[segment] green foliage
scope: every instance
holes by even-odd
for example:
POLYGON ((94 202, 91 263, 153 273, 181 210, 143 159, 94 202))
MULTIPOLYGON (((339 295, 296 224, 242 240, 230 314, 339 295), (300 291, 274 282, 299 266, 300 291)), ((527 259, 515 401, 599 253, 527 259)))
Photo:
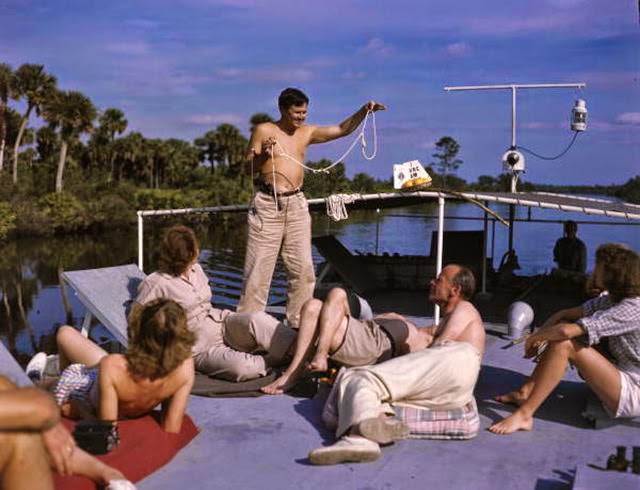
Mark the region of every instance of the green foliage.
POLYGON ((134 223, 136 216, 135 211, 131 206, 130 199, 124 197, 116 194, 103 194, 94 199, 87 202, 86 207, 87 215, 91 217, 91 222, 87 223, 90 227, 100 228, 119 227, 134 223))
POLYGON ((206 206, 214 206, 243 203, 248 203, 251 198, 251 189, 250 185, 243 185, 240 181, 233 179, 229 179, 219 174, 216 174, 209 177, 204 183, 207 190, 206 206))
POLYGON ((75 231, 86 226, 86 218, 85 209, 81 202, 74 196, 67 192, 60 192, 46 194, 38 200, 38 206, 45 218, 49 221, 49 225, 56 231, 75 231))
POLYGON ((456 140, 448 136, 443 136, 435 145, 438 151, 431 155, 437 160, 433 163, 442 174, 444 187, 447 185, 447 175, 450 173, 455 173, 461 164, 463 163, 462 160, 456 158, 460 148, 460 146, 456 140))
MULTIPOLYGON (((24 64, 14 71, 10 66, 0 63, 0 134, 6 134, 5 171, 0 172, 0 238, 11 230, 21 234, 37 234, 125 225, 134 222, 137 209, 167 209, 215 206, 250 202, 252 190, 251 183, 240 171, 247 147, 247 140, 236 126, 224 123, 209 129, 192 143, 174 138, 148 138, 136 131, 123 135, 128 125, 125 113, 115 107, 97 111, 88 97, 78 92, 57 90, 57 78, 46 73, 42 65, 24 64), (49 125, 37 124, 38 132, 20 124, 33 115, 45 117, 49 125), (66 192, 59 195, 49 194, 56 182, 61 189, 63 173, 66 192), (68 146, 65 161, 60 159, 64 143, 68 146), (17 100, 15 108, 10 107, 10 98, 17 100), (88 140, 80 137, 84 132, 91 135, 88 140), (92 126, 98 115, 98 126, 92 126)), ((461 145, 449 136, 444 136, 436 143, 435 162, 427 170, 433 179, 433 187, 455 190, 509 191, 510 175, 481 176, 472 184, 453 175, 462 163, 457 157, 461 145)), ((345 165, 339 164, 328 173, 305 173, 305 191, 308 197, 322 197, 338 193, 370 193, 392 191, 392 181, 378 180, 365 173, 358 173, 351 179, 347 178, 345 165)), ((636 176, 622 186, 556 186, 519 182, 518 189, 615 195, 629 202, 640 203, 640 176, 636 176)), ((255 113, 248 121, 250 128, 273 119, 267 113, 255 113)), ((327 159, 308 163, 310 167, 323 168, 333 163, 327 159)))
POLYGON ((8 233, 15 229, 16 224, 16 216, 11 206, 8 202, 0 201, 0 240, 6 237, 8 233))
MULTIPOLYGON (((306 195, 313 198, 318 197, 323 197, 332 194, 350 192, 349 180, 346 176, 345 167, 344 163, 340 163, 331 168, 329 172, 307 173, 304 185, 306 195)), ((323 159, 317 162, 307 162, 307 166, 316 169, 323 169, 328 167, 333 163, 329 160, 323 159)))
POLYGON ((175 209, 195 207, 203 207, 204 203, 201 196, 196 192, 186 192, 174 189, 139 189, 134 193, 133 198, 134 206, 136 210, 169 209, 175 209))
POLYGON ((640 204, 640 176, 635 176, 622 185, 615 195, 620 198, 627 202, 632 203, 640 204))
POLYGON ((364 194, 376 192, 377 188, 377 182, 374 178, 367 174, 363 173, 356 173, 351 182, 351 190, 354 192, 364 194))

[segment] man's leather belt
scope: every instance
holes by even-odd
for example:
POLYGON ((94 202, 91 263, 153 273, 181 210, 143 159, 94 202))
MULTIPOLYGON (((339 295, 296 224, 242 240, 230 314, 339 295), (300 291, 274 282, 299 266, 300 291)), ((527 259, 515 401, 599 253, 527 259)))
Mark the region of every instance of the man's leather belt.
POLYGON ((260 192, 271 195, 275 195, 278 197, 286 197, 294 195, 302 191, 301 187, 290 191, 280 192, 274 192, 274 189, 272 185, 262 180, 260 180, 258 184, 258 188, 260 192))

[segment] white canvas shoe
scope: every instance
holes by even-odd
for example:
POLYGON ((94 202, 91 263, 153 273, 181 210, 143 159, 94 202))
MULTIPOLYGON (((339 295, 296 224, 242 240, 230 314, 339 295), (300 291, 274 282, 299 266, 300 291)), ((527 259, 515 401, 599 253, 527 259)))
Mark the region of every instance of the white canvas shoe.
POLYGON ((116 480, 111 480, 105 490, 136 490, 136 486, 131 482, 127 480, 121 479, 116 480))
POLYGON ((363 420, 358 425, 358 431, 365 437, 380 444, 388 444, 398 440, 404 439, 408 437, 410 433, 409 427, 399 420, 389 417, 382 418, 376 417, 363 420))
POLYGON ((46 366, 44 370, 44 375, 51 377, 56 377, 60 376, 59 355, 55 354, 47 356, 46 366))
POLYGON ((42 380, 44 372, 47 362, 47 355, 43 352, 39 352, 33 356, 27 365, 25 370, 27 375, 33 382, 37 382, 42 380))
POLYGON ((309 453, 309 459, 312 464, 317 465, 332 465, 347 462, 369 462, 374 461, 380 457, 381 451, 378 444, 365 438, 356 436, 344 436, 333 445, 315 449, 309 453))

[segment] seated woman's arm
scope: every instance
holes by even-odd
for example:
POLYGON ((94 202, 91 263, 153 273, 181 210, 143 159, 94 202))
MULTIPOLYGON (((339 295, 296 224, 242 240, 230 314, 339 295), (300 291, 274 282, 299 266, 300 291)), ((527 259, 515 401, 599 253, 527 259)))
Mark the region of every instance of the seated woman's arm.
POLYGON ((573 307, 561 310, 555 313, 545 321, 543 325, 540 328, 540 330, 553 326, 559 323, 564 323, 568 322, 572 323, 576 321, 584 316, 584 311, 582 306, 573 307))
POLYGON ((110 367, 111 361, 111 357, 107 356, 100 361, 99 377, 100 397, 99 401, 98 414, 100 420, 111 421, 117 421, 118 417, 118 398, 113 371, 110 367))
POLYGON ((195 376, 194 366, 192 358, 187 358, 177 370, 177 374, 181 381, 178 389, 172 397, 162 402, 162 426, 165 431, 171 433, 178 433, 180 431, 188 400, 194 382, 195 376))

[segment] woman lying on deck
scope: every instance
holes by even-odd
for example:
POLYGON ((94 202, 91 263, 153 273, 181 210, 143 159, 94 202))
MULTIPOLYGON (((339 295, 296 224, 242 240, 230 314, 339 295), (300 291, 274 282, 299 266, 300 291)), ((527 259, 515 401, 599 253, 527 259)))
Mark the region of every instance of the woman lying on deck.
POLYGON ((531 430, 533 426, 533 415, 560 382, 569 363, 576 366, 580 374, 602 402, 609 414, 614 417, 640 417, 640 259, 637 253, 617 244, 603 244, 596 251, 596 264, 592 278, 594 285, 604 293, 580 306, 560 311, 549 318, 542 327, 529 336, 525 343, 525 357, 530 358, 537 354, 540 349, 544 349, 538 364, 525 384, 516 391, 496 397, 498 401, 515 404, 519 407, 512 415, 492 425, 489 430, 497 434, 509 434, 519 430, 531 430), (596 345, 604 338, 608 339, 607 358, 596 345))
POLYGON ((211 303, 212 293, 208 277, 198 262, 199 246, 193 230, 185 226, 177 225, 165 229, 159 249, 159 270, 146 277, 139 286, 136 303, 144 304, 158 297, 172 298, 185 309, 189 329, 197 336, 192 351, 195 368, 202 373, 235 382, 249 380, 266 375, 269 367, 283 363, 296 335, 295 331, 287 327, 266 313, 260 313, 259 329, 252 314, 233 312, 216 308, 211 303))
POLYGON ((130 315, 128 328, 129 346, 125 354, 109 354, 74 328, 69 326, 63 326, 58 330, 56 338, 58 344, 61 375, 53 391, 55 400, 62 410, 63 415, 74 418, 97 417, 102 420, 116 420, 120 418, 134 418, 146 414, 162 402, 162 426, 165 431, 175 433, 180 432, 189 394, 194 382, 194 369, 191 357, 191 349, 196 337, 188 330, 185 312, 176 302, 166 299, 158 299, 143 306, 135 305, 130 315))

